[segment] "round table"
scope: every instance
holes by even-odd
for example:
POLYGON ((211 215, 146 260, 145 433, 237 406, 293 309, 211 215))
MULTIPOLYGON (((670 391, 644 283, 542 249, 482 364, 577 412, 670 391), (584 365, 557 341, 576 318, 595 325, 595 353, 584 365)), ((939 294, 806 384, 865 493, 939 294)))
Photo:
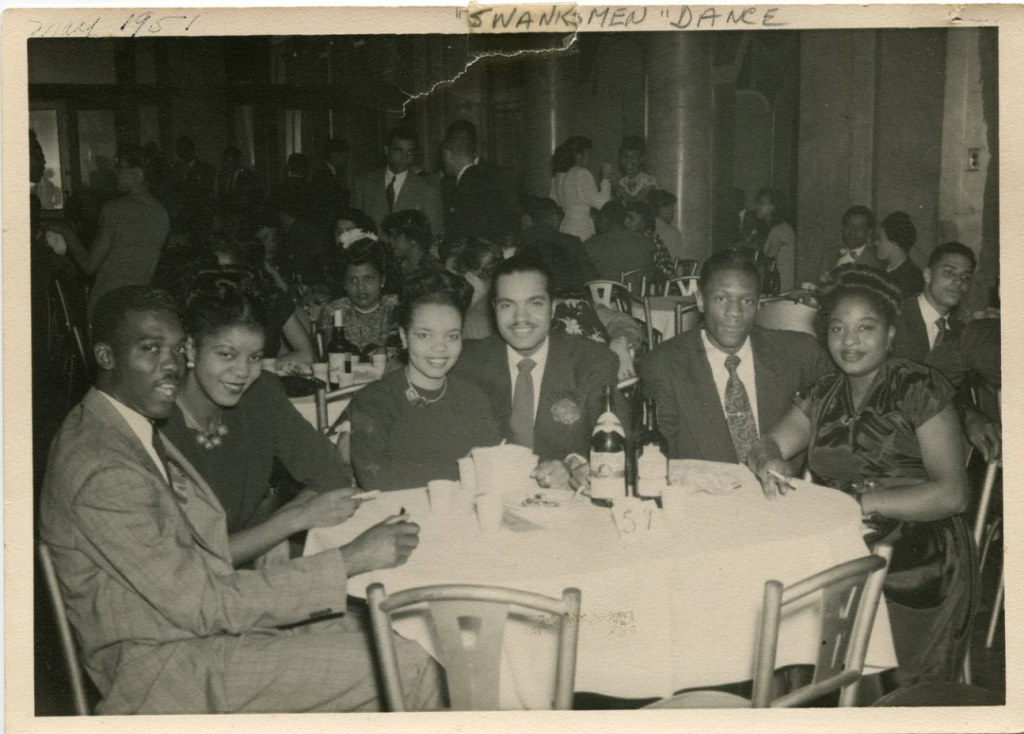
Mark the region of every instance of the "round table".
MULTIPOLYGON (((833 490, 797 481, 800 489, 772 502, 765 499, 755 478, 744 466, 720 464, 721 470, 742 478, 742 487, 724 495, 692 494, 682 499, 682 512, 670 523, 663 517, 663 529, 629 541, 621 539, 609 511, 587 503, 540 529, 512 529, 506 525, 494 536, 480 532, 474 514, 432 516, 424 489, 386 493, 365 505, 345 525, 309 531, 306 555, 340 546, 376 522, 404 508, 421 527, 421 543, 405 565, 352 578, 348 593, 363 597, 367 584, 381 581, 388 593, 419 586, 448 583, 497 584, 559 597, 567 585, 582 589, 582 605, 575 690, 628 698, 667 696, 680 689, 751 680, 764 581, 775 578, 787 585, 826 568, 869 553, 863 542, 859 507, 853 499, 833 490)), ((502 663, 501 708, 548 708, 554 673, 555 639, 551 620, 510 616, 502 663)), ((777 666, 815 662, 818 643, 818 597, 809 597, 805 605, 784 616, 780 633, 777 666)), ((880 603, 867 659, 872 672, 897 665, 885 605, 880 603)), ((432 651, 431 632, 422 614, 395 619, 395 630, 432 651)))

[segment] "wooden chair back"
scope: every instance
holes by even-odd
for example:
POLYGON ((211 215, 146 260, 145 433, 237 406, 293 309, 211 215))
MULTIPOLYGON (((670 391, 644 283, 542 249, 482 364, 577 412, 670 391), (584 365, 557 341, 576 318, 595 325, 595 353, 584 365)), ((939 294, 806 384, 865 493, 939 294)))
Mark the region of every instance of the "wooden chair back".
POLYGON ((887 563, 883 555, 873 554, 840 564, 785 588, 776 579, 765 583, 760 634, 755 667, 752 704, 754 708, 773 707, 790 707, 811 701, 833 690, 850 688, 841 694, 840 705, 853 706, 856 698, 856 684, 860 678, 887 563), (812 683, 774 700, 770 699, 780 624, 783 608, 819 591, 822 595, 821 624, 821 642, 812 683))
POLYGON ((628 302, 628 290, 625 285, 617 281, 605 280, 597 280, 586 283, 595 304, 629 313, 628 302))
POLYGON ((475 585, 444 585, 421 587, 386 595, 382 584, 374 583, 367 588, 373 634, 380 658, 387 704, 392 711, 406 711, 392 632, 391 613, 414 606, 423 605, 436 633, 437 655, 446 672, 452 710, 496 710, 499 706, 500 664, 505 625, 512 606, 557 616, 558 622, 558 649, 555 687, 551 701, 554 709, 572 709, 581 594, 578 589, 565 588, 561 600, 529 592, 498 587, 475 585))
POLYGON ((761 301, 755 320, 756 324, 764 328, 805 332, 816 337, 817 333, 815 326, 815 321, 819 311, 814 307, 799 303, 786 296, 766 298, 761 301))
POLYGON ((700 262, 695 259, 684 259, 676 258, 673 262, 673 270, 676 278, 690 276, 697 276, 700 266, 700 262))
POLYGON ((665 291, 665 295, 672 295, 673 289, 677 291, 680 296, 693 296, 699 287, 700 279, 699 275, 688 275, 672 278, 667 281, 665 291))
POLYGON ((620 283, 624 284, 628 291, 642 297, 649 295, 659 295, 658 290, 663 277, 660 271, 656 268, 643 268, 629 271, 622 271, 620 278, 620 283))
POLYGON ((56 620, 62 649, 73 694, 75 715, 88 716, 90 712, 87 701, 83 674, 71 628, 64 603, 61 589, 58 581, 49 547, 42 541, 37 541, 37 553, 56 620))
POLYGON ((677 335, 686 331, 698 328, 701 322, 701 314, 696 303, 688 304, 681 303, 676 305, 675 310, 675 327, 677 335))

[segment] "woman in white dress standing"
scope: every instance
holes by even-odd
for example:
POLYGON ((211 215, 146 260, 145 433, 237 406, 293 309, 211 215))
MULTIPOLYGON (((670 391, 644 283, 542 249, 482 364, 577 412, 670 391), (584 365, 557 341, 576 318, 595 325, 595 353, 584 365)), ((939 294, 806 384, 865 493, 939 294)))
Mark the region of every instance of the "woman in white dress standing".
POLYGON ((550 197, 562 208, 564 215, 560 231, 577 236, 583 242, 595 234, 595 226, 591 214, 591 208, 599 209, 612 198, 611 178, 614 168, 608 163, 602 164, 600 188, 595 182, 594 177, 588 168, 590 153, 593 145, 591 140, 581 135, 569 138, 557 148, 552 158, 553 178, 550 197))

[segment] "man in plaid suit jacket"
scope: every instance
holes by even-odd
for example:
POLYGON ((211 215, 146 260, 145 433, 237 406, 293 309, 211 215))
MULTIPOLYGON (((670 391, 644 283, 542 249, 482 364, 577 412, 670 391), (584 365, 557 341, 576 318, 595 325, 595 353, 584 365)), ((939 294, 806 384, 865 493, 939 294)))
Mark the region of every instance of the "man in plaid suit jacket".
MULTIPOLYGON (((418 541, 418 526, 403 522, 375 526, 343 548, 260 570, 237 570, 232 566, 223 511, 212 491, 172 444, 161 439, 152 423, 169 415, 182 374, 184 335, 172 301, 162 292, 135 286, 113 290, 98 304, 94 325, 97 384, 68 415, 52 448, 41 500, 41 536, 51 549, 68 612, 88 670, 103 697, 98 713, 197 713, 379 710, 370 637, 348 618, 335 616, 345 609, 347 576, 404 562, 418 541)), ((438 667, 417 644, 400 640, 400 663, 410 707, 428 709, 440 706, 438 667)))

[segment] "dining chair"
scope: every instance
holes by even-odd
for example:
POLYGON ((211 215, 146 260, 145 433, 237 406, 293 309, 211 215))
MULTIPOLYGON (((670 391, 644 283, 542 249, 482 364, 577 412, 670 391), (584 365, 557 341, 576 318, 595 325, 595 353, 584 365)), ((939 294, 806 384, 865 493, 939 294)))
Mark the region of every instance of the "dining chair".
POLYGON ((675 323, 676 335, 699 327, 701 320, 701 314, 696 303, 688 304, 680 303, 675 305, 675 323))
POLYGON ((670 279, 666 282, 665 295, 670 295, 674 286, 680 296, 693 296, 699 286, 700 278, 698 275, 687 275, 685 276, 678 276, 670 279))
POLYGON ((884 543, 870 555, 845 562, 786 587, 776 579, 765 582, 759 635, 755 658, 752 700, 722 692, 699 691, 685 692, 651 704, 648 708, 765 707, 794 707, 836 690, 841 690, 839 705, 845 707, 856 705, 866 654, 892 547, 884 543), (822 593, 820 643, 812 683, 772 700, 771 695, 780 626, 785 607, 818 592, 822 593))
POLYGON ((673 271, 677 277, 697 276, 700 266, 700 262, 695 259, 684 259, 676 258, 673 263, 673 271))
POLYGON ((632 293, 636 292, 641 298, 647 295, 657 295, 657 293, 648 293, 647 290, 658 285, 662 278, 661 272, 656 268, 642 268, 628 271, 622 271, 620 277, 620 283, 624 284, 628 291, 632 293))
POLYGON ((413 588, 387 595, 382 584, 374 583, 366 587, 374 638, 380 660, 387 703, 391 711, 406 711, 392 631, 391 614, 416 606, 423 606, 435 631, 436 656, 446 672, 451 710, 498 710, 499 704, 500 666, 505 626, 513 607, 553 615, 558 619, 558 645, 555 686, 551 701, 554 709, 572 709, 581 596, 579 589, 566 588, 560 599, 525 591, 483 585, 442 585, 413 588))
POLYGON ((48 593, 54 612, 58 628, 60 642, 72 690, 75 715, 87 717, 90 713, 87 701, 84 678, 76 646, 64 603, 61 589, 58 581, 49 547, 42 541, 37 541, 37 554, 43 573, 48 593))
POLYGON ((628 300, 628 288, 620 282, 608 280, 595 280, 586 283, 594 303, 613 309, 629 313, 628 300))
POLYGON ((652 349, 656 346, 661 343, 664 335, 653 326, 651 296, 645 296, 643 300, 644 324, 646 341, 648 350, 652 349))
POLYGON ((795 301, 791 298, 784 295, 762 299, 755 318, 755 324, 764 328, 797 331, 804 332, 817 337, 815 321, 819 311, 815 308, 795 301))

